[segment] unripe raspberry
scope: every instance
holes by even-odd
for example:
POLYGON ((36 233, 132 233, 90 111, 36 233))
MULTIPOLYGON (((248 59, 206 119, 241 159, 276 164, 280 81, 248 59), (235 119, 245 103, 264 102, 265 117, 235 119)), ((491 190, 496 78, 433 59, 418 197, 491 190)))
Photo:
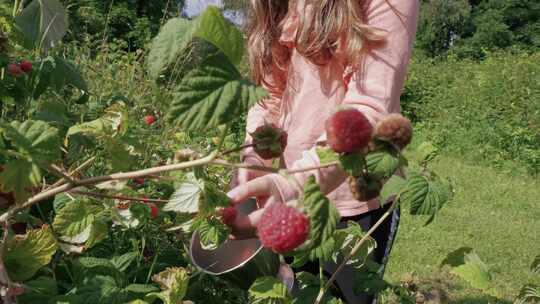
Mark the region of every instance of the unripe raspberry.
POLYGON ((7 66, 7 70, 8 74, 15 77, 19 77, 20 76, 24 73, 20 66, 21 65, 19 65, 15 63, 12 63, 7 66))
POLYGON ((228 226, 232 226, 234 222, 236 219, 238 212, 237 214, 237 209, 234 207, 228 207, 219 210, 219 215, 223 223, 227 225, 228 226))
POLYGON ((22 60, 20 63, 20 67, 23 72, 28 73, 32 71, 33 67, 33 65, 31 61, 26 60, 22 60))
POLYGON ((262 158, 266 160, 275 158, 280 157, 283 153, 287 145, 288 134, 283 130, 279 128, 273 124, 265 124, 265 125, 258 127, 251 135, 253 139, 254 151, 262 158))
POLYGON ((155 203, 148 202, 147 205, 150 207, 151 211, 151 218, 153 219, 157 218, 159 214, 159 210, 155 203))
POLYGON ((349 186, 354 198, 362 202, 368 201, 376 198, 379 196, 382 189, 382 182, 368 176, 352 177, 352 176, 348 178, 349 186))
POLYGON ((413 128, 410 120, 399 114, 389 114, 382 119, 377 125, 375 129, 375 137, 382 140, 390 142, 402 149, 406 147, 411 141, 413 133, 413 128))
POLYGON ((295 208, 277 203, 267 207, 262 216, 257 227, 259 237, 264 247, 268 248, 277 253, 284 253, 293 250, 303 244, 306 240, 308 236, 310 228, 309 219, 301 212, 295 208))
POLYGON ((343 109, 345 110, 340 110, 334 114, 326 121, 327 143, 336 153, 349 153, 358 152, 365 148, 371 140, 373 129, 368 119, 359 111, 355 109, 343 109))
POLYGON ((155 116, 151 115, 148 115, 144 117, 144 122, 149 126, 153 125, 156 121, 156 120, 155 116))

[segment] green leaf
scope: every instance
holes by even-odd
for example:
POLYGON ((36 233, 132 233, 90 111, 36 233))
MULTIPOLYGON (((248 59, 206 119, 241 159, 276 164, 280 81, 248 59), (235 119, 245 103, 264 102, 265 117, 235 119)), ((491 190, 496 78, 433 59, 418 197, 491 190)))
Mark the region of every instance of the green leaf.
POLYGON ((104 258, 90 257, 79 257, 78 261, 82 267, 91 269, 92 268, 106 268, 111 270, 115 270, 116 269, 109 259, 104 258))
POLYGON ((424 142, 418 146, 417 151, 419 155, 420 162, 425 163, 426 163, 432 160, 437 157, 438 153, 438 149, 437 148, 433 143, 429 142, 424 142))
POLYGON ((279 303, 289 303, 290 301, 287 288, 279 279, 272 277, 260 277, 250 287, 248 292, 250 297, 255 301, 263 300, 268 299, 279 300, 283 300, 279 303))
POLYGON ((200 201, 200 205, 199 208, 202 214, 213 214, 217 208, 222 207, 226 207, 230 206, 230 199, 225 192, 221 191, 215 183, 208 181, 204 182, 204 199, 200 201))
POLYGON ((358 267, 355 273, 354 281, 355 283, 353 288, 355 293, 360 294, 364 294, 375 295, 386 289, 391 286, 387 282, 383 280, 380 271, 381 265, 378 264, 371 259, 367 259, 365 263, 360 267, 358 267))
POLYGON ((13 192, 17 202, 22 202, 28 198, 31 194, 30 189, 39 185, 41 177, 39 168, 35 165, 24 160, 12 160, 5 165, 2 172, 0 174, 0 190, 5 193, 13 192))
POLYGON ((216 127, 232 120, 248 110, 250 106, 265 96, 266 92, 243 78, 233 65, 220 52, 205 60, 200 66, 189 73, 177 87, 167 119, 171 122, 186 130, 204 130, 216 127))
POLYGON ((344 154, 339 156, 339 160, 342 168, 348 175, 356 177, 361 176, 365 167, 366 163, 364 156, 360 153, 353 153, 349 154, 344 154))
POLYGON ((119 171, 123 172, 128 171, 136 165, 138 161, 138 154, 133 146, 126 143, 121 139, 115 138, 107 138, 104 143, 104 147, 109 157, 107 161, 110 168, 114 171, 119 171))
POLYGON ((63 58, 58 56, 54 56, 55 68, 52 72, 51 77, 51 84, 56 91, 60 93, 64 89, 66 85, 70 85, 79 90, 80 90, 83 95, 87 93, 88 89, 87 84, 81 73, 74 63, 63 58))
POLYGON ((18 152, 29 158, 29 160, 37 162, 41 165, 45 166, 52 163, 60 158, 60 150, 61 142, 57 129, 42 121, 27 120, 22 123, 14 121, 9 124, 0 121, 0 132, 2 132, 7 139, 11 141, 11 144, 17 148, 18 152))
MULTIPOLYGON (((128 117, 127 106, 123 103, 118 103, 106 109, 106 114, 99 118, 92 121, 87 122, 75 125, 70 128, 67 133, 66 138, 77 134, 81 134, 89 136, 93 136, 99 138, 103 137, 110 141, 126 133, 129 118, 128 117)), ((117 143, 123 146, 127 146, 129 144, 123 141, 117 143)))
POLYGON ((162 291, 154 295, 158 296, 165 304, 172 304, 181 303, 186 294, 189 282, 189 276, 187 270, 183 268, 177 267, 172 268, 168 268, 160 273, 153 276, 152 279, 154 282, 158 283, 162 291))
POLYGON ((159 291, 159 287, 158 289, 156 286, 148 284, 129 284, 125 289, 126 291, 135 293, 144 294, 159 291))
POLYGON ((114 266, 116 269, 123 272, 124 271, 136 260, 139 255, 138 252, 128 252, 128 253, 118 256, 113 257, 110 261, 114 266))
POLYGON ((474 252, 469 252, 464 255, 464 264, 463 264, 452 269, 450 272, 458 276, 469 283, 472 287, 486 291, 490 289, 491 281, 491 276, 489 272, 488 268, 481 260, 478 255, 474 252))
POLYGON ((191 173, 186 174, 186 179, 179 187, 171 197, 168 202, 163 208, 164 211, 172 211, 180 213, 194 214, 199 212, 199 204, 203 192, 204 184, 198 181, 193 172, 189 172, 191 173))
POLYGON ((317 183, 314 176, 311 176, 306 182, 304 186, 304 196, 303 205, 310 220, 310 226, 309 241, 308 248, 314 248, 318 247, 329 239, 332 238, 340 217, 339 213, 332 203, 322 193, 320 187, 317 183))
POLYGON ((401 177, 396 175, 394 175, 385 183, 381 191, 380 196, 380 200, 383 205, 389 202, 389 200, 393 197, 399 197, 406 187, 407 183, 407 181, 401 177))
POLYGON ((83 233, 87 228, 91 226, 95 219, 96 209, 89 207, 89 204, 83 201, 78 201, 70 203, 59 211, 54 218, 53 225, 55 232, 61 234, 62 236, 73 237, 83 233))
POLYGON ((215 218, 204 218, 195 222, 195 229, 199 232, 201 245, 205 250, 213 250, 226 241, 230 233, 229 228, 219 220, 215 218))
MULTIPOLYGON (((336 264, 344 257, 350 254, 355 246, 356 246, 365 235, 365 233, 357 222, 349 221, 346 228, 336 230, 334 239, 336 248, 333 253, 333 260, 336 264)), ((369 255, 374 251, 377 246, 376 242, 372 237, 368 237, 367 239, 360 248, 351 258, 347 265, 351 265, 355 267, 360 267, 365 263, 369 255)))
POLYGON ((531 269, 533 272, 534 273, 540 274, 540 255, 538 255, 535 259, 531 265, 531 269))
POLYGON ((320 146, 315 149, 319 158, 321 164, 327 164, 339 161, 340 159, 340 155, 332 150, 331 148, 327 147, 322 147, 320 146))
POLYGON ((436 213, 452 198, 452 188, 450 184, 437 177, 429 179, 422 174, 413 172, 409 174, 405 192, 401 195, 402 202, 410 206, 410 213, 413 215, 430 215, 427 225, 435 218, 436 213))
MULTIPOLYGON (((296 276, 298 291, 293 299, 292 304, 310 304, 314 303, 318 295, 321 283, 317 277, 310 273, 306 272, 299 272, 296 276)), ((333 297, 328 293, 326 293, 321 303, 326 304, 341 304, 341 301, 333 297)))
POLYGON ((27 5, 19 15, 15 17, 15 24, 24 36, 24 46, 30 50, 41 45, 45 51, 60 42, 66 33, 68 28, 68 18, 65 10, 61 3, 57 0, 35 0, 27 5))
POLYGON ((24 281, 30 278, 42 267, 48 264, 51 260, 58 247, 57 243, 49 226, 44 226, 40 229, 30 230, 25 236, 17 236, 7 242, 7 249, 4 256, 4 262, 8 271, 10 278, 15 281, 24 281))
POLYGON ((523 287, 520 291, 518 298, 515 303, 516 304, 526 304, 539 303, 540 301, 540 286, 529 284, 523 287))
POLYGON ((191 43, 196 38, 201 38, 211 43, 220 49, 227 56, 227 60, 236 65, 240 63, 243 55, 243 36, 236 28, 225 19, 216 7, 210 7, 194 21, 179 18, 175 18, 168 21, 163 27, 157 37, 153 41, 148 58, 149 75, 156 80, 165 70, 178 65, 178 61, 183 52, 191 43))
POLYGON ((36 279, 24 283, 27 289, 24 294, 17 297, 18 303, 24 304, 43 303, 48 303, 50 299, 55 298, 58 294, 58 289, 56 281, 52 278, 48 277, 39 277, 36 279))
POLYGON ((406 164, 405 160, 396 149, 388 145, 384 145, 381 149, 368 154, 366 158, 368 170, 369 173, 377 179, 386 179, 391 177, 396 171, 400 167, 406 164))

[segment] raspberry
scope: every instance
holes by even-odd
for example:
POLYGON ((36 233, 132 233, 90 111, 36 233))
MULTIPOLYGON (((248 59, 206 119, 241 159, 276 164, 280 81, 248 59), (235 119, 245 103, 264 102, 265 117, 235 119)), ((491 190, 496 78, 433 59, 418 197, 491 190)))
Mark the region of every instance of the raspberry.
POLYGON ((222 221, 222 222, 228 226, 232 226, 237 216, 237 209, 234 207, 228 207, 219 210, 219 214, 222 221))
POLYGON ((145 179, 143 178, 137 178, 133 179, 133 182, 138 185, 141 186, 145 184, 145 179))
POLYGON ((26 60, 22 60, 20 63, 20 69, 26 73, 27 73, 31 72, 33 68, 33 65, 31 61, 26 60))
POLYGON ((329 146, 337 153, 347 153, 358 152, 367 146, 370 141, 372 136, 373 128, 367 118, 359 111, 355 109, 345 109, 337 112, 330 117, 326 122, 327 141, 329 146))
POLYGON ((377 198, 380 194, 382 187, 382 183, 373 178, 367 176, 353 177, 351 175, 348 179, 350 190, 356 200, 363 202, 368 201, 377 198))
POLYGON ((399 114, 391 114, 384 117, 377 125, 374 132, 375 137, 382 140, 391 142, 397 146, 402 149, 406 147, 411 141, 413 133, 413 129, 410 120, 399 114))
POLYGON ((7 70, 8 74, 9 74, 15 77, 19 77, 20 76, 24 73, 19 64, 12 63, 7 66, 7 70))
POLYGON ((266 124, 259 127, 250 135, 253 137, 254 149, 257 154, 262 158, 266 160, 274 158, 280 157, 284 151, 287 145, 288 134, 284 131, 273 124, 266 124))
POLYGON ((150 207, 151 211, 151 218, 154 219, 158 217, 159 211, 158 206, 157 208, 156 204, 150 202, 146 204, 150 207))
POLYGON ((151 115, 148 115, 144 117, 144 121, 146 124, 146 125, 150 126, 154 124, 156 120, 155 116, 151 115))
POLYGON ((261 218, 257 228, 259 237, 263 245, 277 253, 282 253, 290 251, 296 248, 304 243, 308 236, 310 227, 308 218, 300 211, 292 207, 277 203, 266 208, 261 218))
POLYGON ((27 224, 22 222, 19 222, 11 224, 11 228, 15 234, 19 235, 23 235, 26 234, 27 228, 27 224))

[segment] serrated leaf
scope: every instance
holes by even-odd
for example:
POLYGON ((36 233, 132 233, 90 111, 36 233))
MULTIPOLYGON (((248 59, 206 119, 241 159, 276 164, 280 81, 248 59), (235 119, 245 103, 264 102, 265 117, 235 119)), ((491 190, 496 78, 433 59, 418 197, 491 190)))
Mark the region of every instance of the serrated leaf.
POLYGON ((215 212, 216 208, 222 207, 226 207, 230 206, 230 198, 226 194, 226 193, 220 190, 217 185, 211 182, 207 181, 204 184, 204 196, 203 194, 204 199, 199 201, 199 209, 202 214, 211 214, 215 212))
POLYGON ((66 193, 62 193, 57 195, 56 195, 54 199, 53 206, 54 211, 57 213, 64 207, 68 205, 69 203, 73 201, 66 193))
MULTIPOLYGON (((90 207, 85 201, 81 201, 79 202, 71 202, 57 213, 54 219, 53 224, 55 231, 63 236, 69 237, 73 237, 86 231, 93 223, 95 219, 95 209, 90 207)), ((88 237, 90 232, 88 231, 88 237)), ((87 241, 85 240, 81 242, 87 241)))
POLYGON ((137 252, 130 252, 125 254, 111 258, 111 262, 117 270, 124 272, 135 260, 139 255, 137 252))
MULTIPOLYGON (((313 304, 318 295, 320 288, 321 283, 317 277, 310 273, 306 272, 301 272, 296 275, 296 278, 298 289, 297 293, 293 299, 291 304, 313 304)), ((336 299, 329 294, 331 293, 326 293, 321 303, 324 304, 338 304, 343 302, 336 299)))
POLYGON ((539 303, 540 301, 540 286, 529 284, 523 287, 520 291, 518 298, 515 303, 516 304, 526 304, 539 303))
POLYGON ((352 153, 348 154, 344 154, 339 156, 340 164, 342 168, 348 175, 356 177, 361 176, 365 167, 366 163, 364 156, 360 153, 352 153))
POLYGON ((112 269, 110 270, 114 270, 116 269, 109 259, 93 257, 80 257, 78 260, 82 267, 87 268, 94 268, 98 267, 112 269))
POLYGON ((243 78, 233 65, 229 62, 223 54, 219 53, 208 58, 197 68, 191 71, 178 85, 167 118, 170 122, 186 130, 205 130, 219 126, 236 118, 253 104, 265 96, 266 92, 243 78))
POLYGON ((158 289, 156 286, 148 284, 129 284, 125 289, 126 291, 135 293, 144 294, 159 291, 159 287, 158 289))
POLYGON ((175 18, 168 21, 163 27, 158 35, 152 43, 148 59, 149 73, 153 79, 157 79, 163 71, 177 64, 178 59, 182 53, 195 38, 201 38, 211 43, 227 55, 227 59, 234 64, 238 64, 243 56, 243 36, 238 30, 224 18, 219 10, 215 7, 209 7, 206 11, 193 21, 180 18, 175 18))
POLYGON ((470 252, 464 255, 464 264, 463 264, 452 269, 450 272, 458 276, 469 283, 472 287, 486 291, 490 289, 491 280, 491 276, 489 272, 488 268, 481 260, 478 255, 474 252, 470 252))
POLYGON ((404 178, 400 177, 401 176, 394 175, 385 183, 381 191, 380 196, 380 200, 383 205, 389 202, 389 200, 393 197, 399 196, 402 192, 406 188, 407 182, 404 178))
POLYGON ((535 259, 531 265, 531 269, 533 273, 535 273, 540 274, 540 255, 537 255, 535 259))
POLYGON ((5 193, 13 192, 15 197, 16 202, 20 203, 26 200, 31 194, 31 189, 39 185, 41 177, 39 168, 34 164, 24 160, 12 160, 5 165, 2 172, 0 174, 0 190, 5 193))
POLYGON ((186 174, 186 179, 179 187, 171 197, 168 202, 163 208, 164 211, 172 211, 180 213, 194 214, 199 212, 199 203, 203 191, 204 185, 200 183, 192 172, 186 174))
POLYGON ((355 293, 362 294, 375 295, 386 289, 390 286, 387 282, 383 280, 380 272, 381 266, 375 262, 371 259, 367 259, 365 263, 360 267, 357 268, 354 277, 354 281, 355 283, 353 288, 355 293))
POLYGON ((368 171, 371 175, 377 179, 385 179, 389 178, 396 172, 399 167, 403 166, 406 162, 397 150, 392 147, 386 145, 379 150, 369 153, 366 157, 368 171))
POLYGON ((252 284, 248 291, 250 298, 256 301, 268 299, 281 300, 280 304, 281 303, 286 303, 290 302, 287 287, 278 279, 274 277, 260 277, 252 284))
POLYGON ((431 180, 422 174, 413 172, 409 174, 405 191, 401 197, 403 203, 410 205, 410 213, 413 215, 429 215, 430 217, 428 223, 432 221, 437 213, 452 197, 452 189, 449 183, 445 182, 439 178, 435 178, 431 180))
POLYGON ((68 28, 68 18, 65 10, 61 3, 57 0, 35 0, 27 5, 19 15, 15 17, 15 24, 24 36, 24 46, 31 50, 41 45, 45 51, 60 42, 66 33, 68 28))
POLYGON ((24 283, 26 287, 25 293, 17 297, 17 302, 23 304, 44 303, 48 303, 50 299, 55 298, 58 294, 58 289, 56 281, 52 278, 48 277, 40 277, 36 279, 24 283))
POLYGON ((200 220, 195 223, 195 228, 199 234, 202 248, 206 250, 213 250, 226 241, 230 233, 229 228, 219 220, 215 218, 205 218, 200 220))
POLYGON ((16 147, 19 153, 20 153, 27 157, 29 161, 37 162, 39 165, 45 166, 59 159, 61 142, 57 129, 42 121, 27 120, 22 123, 14 121, 9 124, 0 121, 0 130, 8 140, 10 140, 12 145, 16 147))
MULTIPOLYGON (((346 228, 336 230, 334 239, 335 241, 335 249, 333 253, 333 261, 337 263, 344 257, 350 254, 355 247, 365 235, 365 233, 357 222, 349 221, 346 228)), ((365 263, 369 255, 376 249, 377 245, 376 241, 371 237, 369 237, 347 263, 347 265, 351 265, 355 267, 360 267, 365 263)))
POLYGON ((339 161, 340 157, 339 155, 330 148, 328 147, 322 147, 320 146, 315 149, 319 158, 321 164, 327 164, 339 161))
POLYGON ((421 162, 428 162, 432 160, 438 155, 438 151, 437 147, 430 142, 423 142, 423 143, 419 145, 416 152, 419 154, 419 158, 421 162))
POLYGON ((50 84, 56 92, 61 93, 67 86, 71 86, 79 90, 81 96, 77 102, 80 103, 85 102, 88 96, 88 89, 87 84, 81 73, 74 63, 68 60, 58 56, 53 57, 54 63, 54 70, 51 71, 50 80, 50 84))
POLYGON ((155 294, 166 304, 172 304, 181 303, 186 294, 189 282, 189 276, 187 270, 183 268, 177 267, 172 268, 168 268, 160 273, 153 276, 151 279, 159 285, 162 291, 155 294))
POLYGON ((128 171, 134 167, 138 163, 137 154, 134 147, 126 143, 122 139, 116 138, 109 138, 105 140, 104 147, 109 157, 107 161, 108 161, 108 166, 114 171, 119 171, 121 172, 128 171))
POLYGON ((8 271, 10 278, 15 281, 24 281, 30 278, 42 267, 46 265, 51 261, 52 257, 58 248, 58 246, 50 227, 45 226, 40 229, 30 230, 25 236, 17 236, 7 242, 7 249, 4 255, 4 262, 8 271))
POLYGON ((304 196, 303 205, 310 220, 309 244, 309 248, 316 248, 327 241, 328 239, 332 238, 340 217, 339 213, 332 203, 322 193, 320 187, 317 183, 315 177, 311 176, 306 182, 304 186, 304 196))

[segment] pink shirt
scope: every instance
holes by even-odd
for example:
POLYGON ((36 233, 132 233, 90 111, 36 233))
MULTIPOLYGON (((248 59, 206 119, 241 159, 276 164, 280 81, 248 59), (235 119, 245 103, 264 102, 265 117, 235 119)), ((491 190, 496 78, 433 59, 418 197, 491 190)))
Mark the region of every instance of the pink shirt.
MULTIPOLYGON (((417 0, 368 0, 365 4, 365 22, 369 25, 387 32, 385 42, 364 50, 362 70, 353 71, 350 67, 344 65, 342 60, 337 56, 324 66, 315 65, 298 53, 294 47, 296 33, 298 26, 298 11, 288 14, 280 41, 292 49, 292 56, 287 71, 287 86, 282 92, 270 88, 268 100, 254 106, 249 112, 247 120, 247 133, 252 132, 259 126, 267 122, 275 123, 288 132, 288 143, 282 162, 286 168, 302 168, 316 166, 321 164, 314 147, 325 143, 325 122, 339 104, 354 107, 363 112, 374 125, 385 114, 400 112, 400 94, 402 90, 416 30, 419 4, 417 0)), ((315 175, 323 191, 337 208, 342 216, 353 216, 378 208, 380 204, 377 200, 362 202, 354 199, 346 181, 346 174, 337 166, 294 175, 300 182, 304 182, 310 175, 315 175)), ((286 201, 297 198, 296 188, 285 178, 274 173, 271 177, 278 187, 282 200, 286 201)), ((271 161, 266 161, 257 156, 252 149, 246 149, 243 155, 244 162, 255 165, 271 166, 271 161)), ((250 170, 247 175, 238 180, 241 184, 262 174, 250 170)), ((248 134, 246 142, 252 141, 248 134)))

